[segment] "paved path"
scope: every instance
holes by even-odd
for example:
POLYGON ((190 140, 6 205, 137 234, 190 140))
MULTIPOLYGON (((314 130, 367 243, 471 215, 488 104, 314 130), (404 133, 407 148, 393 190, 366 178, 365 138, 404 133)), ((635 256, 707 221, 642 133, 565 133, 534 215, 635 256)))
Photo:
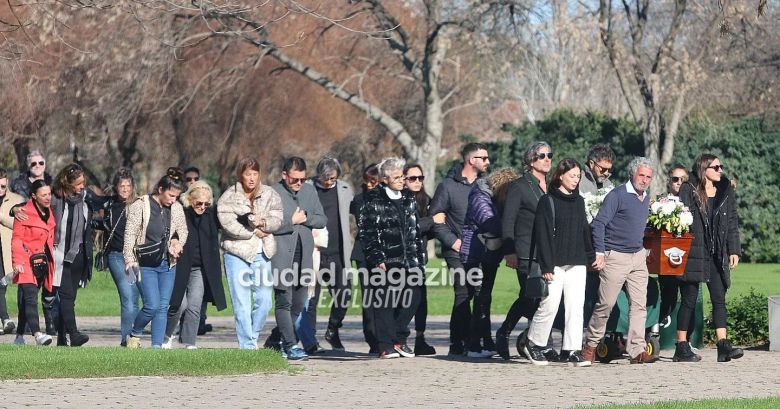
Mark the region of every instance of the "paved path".
MULTIPOLYGON (((225 376, 205 378, 177 377, 173 378, 155 377, 5 381, 0 385, 3 396, 0 407, 79 408, 108 407, 203 408, 326 407, 473 407, 496 408, 500 407, 549 408, 608 403, 645 402, 660 400, 780 396, 780 352, 748 351, 744 358, 727 364, 715 363, 715 349, 702 349, 703 361, 695 364, 671 363, 672 351, 662 351, 662 361, 649 365, 630 365, 624 360, 609 364, 598 364, 590 368, 573 368, 558 364, 545 367, 536 367, 515 356, 509 363, 496 359, 487 360, 449 359, 445 355, 382 361, 366 355, 359 320, 349 317, 341 336, 348 350, 361 352, 328 353, 298 364, 303 370, 295 374, 225 376)), ((89 346, 118 345, 118 318, 79 318, 80 327, 92 337, 89 346)), ((199 347, 235 347, 232 318, 216 317, 209 319, 216 331, 199 338, 199 347)), ((428 338, 440 354, 446 354, 448 317, 430 317, 428 338)), ((13 336, 1 336, 0 342, 12 342, 13 336)), ((4 357, 2 363, 14 362, 12 357, 4 357)))

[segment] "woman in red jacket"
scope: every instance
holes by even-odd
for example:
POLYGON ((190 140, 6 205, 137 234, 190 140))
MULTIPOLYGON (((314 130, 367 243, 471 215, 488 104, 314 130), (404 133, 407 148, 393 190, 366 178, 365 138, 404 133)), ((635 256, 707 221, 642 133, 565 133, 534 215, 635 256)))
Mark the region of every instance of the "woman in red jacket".
POLYGON ((38 291, 42 286, 44 292, 53 293, 54 265, 52 251, 56 224, 50 208, 51 202, 51 187, 43 180, 37 180, 31 185, 32 197, 24 207, 25 213, 28 217, 23 222, 15 218, 12 239, 12 261, 14 273, 14 281, 18 286, 18 300, 19 314, 17 330, 16 344, 24 344, 24 332, 26 327, 34 334, 37 345, 49 345, 52 341, 52 337, 40 331, 37 302, 38 296, 38 291))

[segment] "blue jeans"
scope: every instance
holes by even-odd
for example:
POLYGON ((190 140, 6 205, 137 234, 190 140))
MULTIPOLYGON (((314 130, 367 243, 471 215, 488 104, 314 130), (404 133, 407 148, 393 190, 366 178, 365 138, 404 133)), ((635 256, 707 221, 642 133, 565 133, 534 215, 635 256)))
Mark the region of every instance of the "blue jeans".
POLYGON ((316 329, 311 326, 310 309, 316 311, 317 306, 314 301, 314 297, 308 299, 303 310, 295 322, 295 330, 297 335, 305 349, 315 346, 317 344, 316 333, 316 329))
POLYGON ((121 331, 121 343, 125 346, 127 337, 130 333, 135 319, 139 311, 139 304, 140 290, 139 283, 134 284, 130 284, 127 280, 125 273, 125 265, 124 258, 121 252, 113 251, 108 253, 108 267, 118 291, 120 303, 121 331))
POLYGON ((256 349, 259 335, 266 322, 267 316, 272 306, 273 294, 273 275, 270 261, 262 253, 258 253, 251 264, 236 256, 227 252, 223 255, 229 291, 231 296, 239 348, 246 349, 256 349))
POLYGON ((174 283, 175 269, 171 269, 167 260, 164 260, 159 267, 140 267, 140 290, 143 297, 143 307, 136 316, 131 334, 135 337, 140 337, 145 327, 151 322, 151 341, 152 347, 158 347, 162 345, 167 322, 167 313, 174 283))

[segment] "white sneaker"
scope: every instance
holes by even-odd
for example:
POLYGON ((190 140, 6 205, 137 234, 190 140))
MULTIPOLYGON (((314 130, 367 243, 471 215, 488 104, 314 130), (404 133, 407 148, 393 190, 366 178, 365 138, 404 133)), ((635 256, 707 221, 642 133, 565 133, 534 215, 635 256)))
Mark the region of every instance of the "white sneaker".
POLYGON ((161 346, 162 349, 172 349, 173 347, 173 336, 169 336, 171 337, 165 337, 165 341, 161 346))
POLYGON ((197 348, 197 346, 195 345, 187 345, 185 348, 185 349, 190 350, 196 350, 197 348))
POLYGON ((6 334, 12 334, 16 327, 14 321, 10 319, 3 321, 3 327, 0 331, 6 334))
POLYGON ((468 359, 469 358, 477 358, 481 359, 490 358, 496 354, 494 351, 487 351, 483 350, 478 352, 473 351, 469 351, 467 354, 468 359))
POLYGON ((16 339, 15 337, 14 344, 17 345, 25 345, 26 343, 23 335, 17 334, 16 339))
POLYGON ((45 346, 51 344, 53 338, 49 335, 44 333, 42 333, 34 337, 35 338, 36 344, 40 346, 45 346))

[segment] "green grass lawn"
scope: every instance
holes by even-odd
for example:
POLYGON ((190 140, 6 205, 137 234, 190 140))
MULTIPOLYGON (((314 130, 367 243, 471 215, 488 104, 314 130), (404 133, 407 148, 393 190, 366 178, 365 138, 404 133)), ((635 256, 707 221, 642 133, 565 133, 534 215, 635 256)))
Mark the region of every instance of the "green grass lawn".
MULTIPOLYGON (((93 275, 93 279, 86 289, 80 289, 77 300, 77 315, 86 316, 119 316, 118 294, 109 273, 95 271, 93 275)), ((780 294, 780 264, 741 264, 732 273, 732 287, 727 294, 728 299, 748 293, 751 287, 767 296, 780 294)), ((504 315, 517 297, 518 287, 515 271, 502 265, 498 272, 493 293, 492 314, 504 315)), ((428 287, 429 315, 450 315, 453 297, 452 286, 428 287)), ((7 296, 9 314, 15 319, 17 314, 16 287, 10 286, 7 296)), ((218 312, 210 305, 209 316, 232 316, 232 308, 218 312)), ((360 315, 359 296, 355 296, 349 314, 360 315)), ((705 314, 710 310, 708 293, 704 287, 705 314)), ((434 259, 429 262, 428 267, 441 267, 443 261, 434 259)), ((328 307, 320 307, 319 312, 327 315, 328 307)), ((320 303, 324 306, 329 305, 327 296, 320 303)), ((226 282, 225 291, 230 305, 226 282)), ((356 285, 355 294, 360 294, 356 285)))
POLYGON ((770 398, 736 399, 701 400, 699 401, 672 401, 643 404, 600 405, 595 406, 579 407, 590 409, 691 409, 772 409, 780 407, 780 398, 776 397, 770 398))
POLYGON ((45 378, 87 378, 133 376, 200 376, 263 373, 271 373, 290 370, 288 363, 279 353, 271 350, 210 349, 188 350, 181 349, 167 350, 145 349, 135 350, 116 347, 74 348, 46 348, 30 346, 0 345, 0 355, 13 357, 14 365, 5 365, 0 373, 0 380, 36 379, 45 378))

